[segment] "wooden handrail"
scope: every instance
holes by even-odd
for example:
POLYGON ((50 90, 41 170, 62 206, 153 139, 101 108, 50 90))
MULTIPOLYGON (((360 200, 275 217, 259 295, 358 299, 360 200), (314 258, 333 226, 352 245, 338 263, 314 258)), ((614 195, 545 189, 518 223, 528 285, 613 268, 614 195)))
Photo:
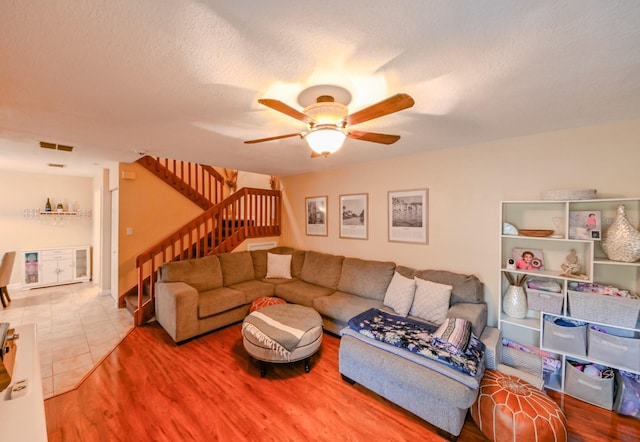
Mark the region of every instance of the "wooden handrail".
POLYGON ((136 259, 136 266, 138 270, 138 307, 135 314, 136 325, 142 325, 142 311, 146 304, 154 302, 158 268, 164 263, 200 257, 212 254, 230 252, 247 238, 279 236, 281 232, 281 191, 250 188, 242 188, 218 204, 212 207, 153 246, 141 253, 136 259), (144 300, 144 285, 148 288, 149 299, 144 300))
POLYGON ((224 178, 217 170, 211 166, 164 158, 145 156, 136 161, 168 184, 200 206, 205 210, 218 203, 223 200, 224 178))

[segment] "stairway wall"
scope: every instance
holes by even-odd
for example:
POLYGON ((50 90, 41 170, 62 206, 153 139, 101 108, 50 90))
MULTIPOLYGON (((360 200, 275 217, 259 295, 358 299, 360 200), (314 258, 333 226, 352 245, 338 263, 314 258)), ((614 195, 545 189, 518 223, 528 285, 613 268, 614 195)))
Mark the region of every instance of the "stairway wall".
POLYGON ((203 212, 199 207, 184 197, 137 163, 121 163, 119 177, 119 196, 120 200, 119 219, 119 296, 137 284, 136 256, 156 243, 159 239, 166 236, 203 212), (123 171, 130 172, 127 176, 135 176, 135 179, 122 179, 123 171), (127 235, 127 228, 132 228, 133 235, 127 235))

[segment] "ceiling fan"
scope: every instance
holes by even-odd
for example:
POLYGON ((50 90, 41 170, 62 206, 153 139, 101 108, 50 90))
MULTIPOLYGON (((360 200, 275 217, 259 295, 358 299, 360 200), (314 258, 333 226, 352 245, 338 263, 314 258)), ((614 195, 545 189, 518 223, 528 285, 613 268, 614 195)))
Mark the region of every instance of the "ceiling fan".
POLYGON ((316 98, 316 102, 308 106, 301 112, 278 100, 272 99, 258 99, 259 103, 285 114, 306 124, 308 130, 301 132, 245 141, 247 145, 298 136, 306 140, 312 150, 311 157, 326 156, 338 150, 342 145, 346 137, 359 140, 389 145, 394 143, 400 139, 400 135, 393 135, 353 130, 349 127, 412 107, 415 102, 408 94, 400 93, 358 111, 352 114, 348 114, 347 106, 334 101, 334 97, 330 95, 321 95, 316 98))

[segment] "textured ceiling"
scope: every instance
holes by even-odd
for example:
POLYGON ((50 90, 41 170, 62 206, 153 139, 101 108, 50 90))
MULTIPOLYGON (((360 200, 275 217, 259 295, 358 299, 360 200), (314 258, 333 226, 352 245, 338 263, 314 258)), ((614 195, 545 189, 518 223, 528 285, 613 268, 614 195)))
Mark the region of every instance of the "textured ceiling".
POLYGON ((393 1, 374 0, 309 2, 286 0, 257 1, 167 0, 58 0, 50 2, 16 0, 0 2, 0 168, 55 173, 45 163, 67 163, 61 174, 92 174, 90 166, 137 159, 139 152, 274 175, 288 175, 503 138, 640 117, 640 1, 587 0, 393 1), (401 135, 403 139, 390 146, 348 139, 342 149, 328 158, 311 158, 307 145, 299 137, 247 146, 243 140, 303 131, 303 123, 256 103, 258 98, 276 98, 302 111, 296 97, 305 88, 321 84, 337 84, 352 93, 351 112, 402 91, 417 101, 413 108, 362 124, 354 128, 401 135), (39 140, 76 146, 74 153, 40 151, 39 140))

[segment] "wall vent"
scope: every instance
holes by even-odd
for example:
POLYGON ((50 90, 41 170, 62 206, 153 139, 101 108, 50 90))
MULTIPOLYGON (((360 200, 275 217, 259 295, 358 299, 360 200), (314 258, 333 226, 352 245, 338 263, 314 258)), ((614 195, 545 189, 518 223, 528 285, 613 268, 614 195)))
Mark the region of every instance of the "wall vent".
POLYGON ((273 248, 277 246, 277 242, 263 242, 261 243, 255 243, 249 244, 247 245, 247 249, 248 251, 261 250, 267 250, 273 248))
POLYGON ((74 148, 73 146, 64 145, 40 141, 39 146, 44 149, 57 150, 67 152, 71 152, 75 149, 74 148))
POLYGON ((67 166, 64 164, 52 163, 48 163, 49 168, 50 167, 57 168, 63 168, 67 166))

